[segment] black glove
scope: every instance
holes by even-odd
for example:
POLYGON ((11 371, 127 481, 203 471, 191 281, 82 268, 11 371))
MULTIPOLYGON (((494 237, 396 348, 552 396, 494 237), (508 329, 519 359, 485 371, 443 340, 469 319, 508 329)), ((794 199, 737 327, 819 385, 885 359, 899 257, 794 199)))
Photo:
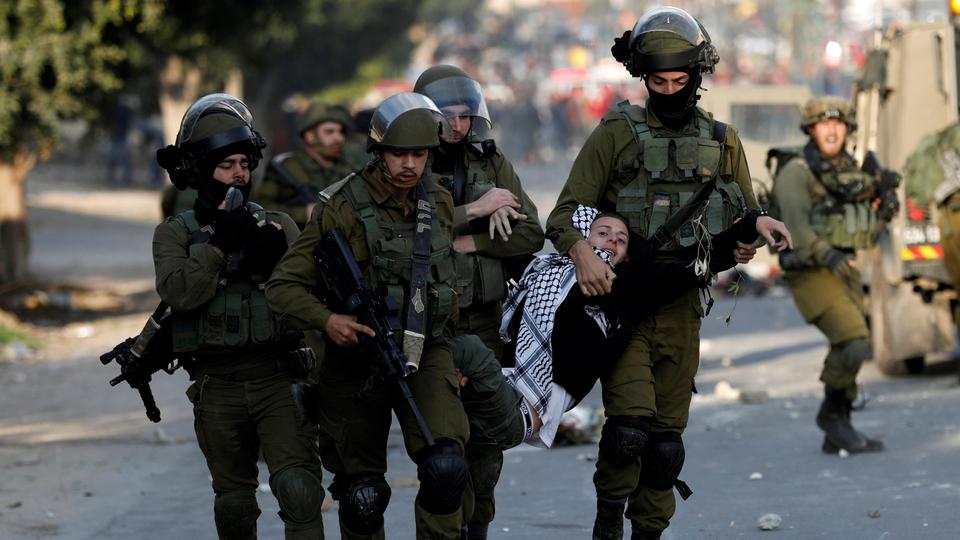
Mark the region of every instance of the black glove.
POLYGON ((849 259, 848 255, 834 248, 830 248, 818 254, 817 261, 819 265, 828 269, 839 278, 846 279, 851 276, 851 268, 849 264, 849 259))
POLYGON ((285 233, 272 224, 268 222, 262 226, 256 227, 250 236, 246 246, 243 268, 251 274, 261 274, 267 277, 272 273, 273 269, 287 250, 287 243, 285 233))
POLYGON ((209 240, 209 244, 220 249, 225 255, 239 250, 245 246, 257 227, 257 223, 255 218, 246 207, 240 207, 230 211, 218 210, 214 219, 214 233, 209 240))

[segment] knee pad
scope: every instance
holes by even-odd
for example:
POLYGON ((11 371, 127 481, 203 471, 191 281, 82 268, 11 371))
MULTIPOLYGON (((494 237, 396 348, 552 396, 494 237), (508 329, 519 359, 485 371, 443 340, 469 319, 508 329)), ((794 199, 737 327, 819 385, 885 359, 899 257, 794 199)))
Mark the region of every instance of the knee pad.
POLYGON ((368 477, 355 479, 340 489, 331 486, 333 492, 339 503, 339 517, 348 530, 358 535, 369 535, 379 530, 383 525, 383 515, 388 505, 391 495, 391 489, 382 475, 378 477, 368 477))
POLYGON ((235 538, 254 538, 256 533, 256 522, 260 514, 260 510, 257 504, 255 493, 251 491, 233 491, 216 495, 214 503, 214 517, 217 530, 220 537, 235 538))
POLYGON ((418 501, 421 507, 429 513, 442 515, 454 513, 459 508, 468 477, 468 468, 458 443, 451 439, 442 438, 436 440, 434 445, 422 449, 417 455, 418 477, 421 483, 418 495, 418 501))
POLYGON ((865 338, 856 338, 837 345, 835 349, 831 347, 830 355, 836 350, 839 357, 838 360, 845 370, 852 373, 857 373, 861 367, 864 361, 872 357, 872 348, 869 341, 865 338))
POLYGON ((314 523, 320 516, 323 499, 323 489, 319 479, 311 472, 301 468, 288 468, 275 475, 271 480, 272 487, 280 507, 280 516, 285 524, 294 525, 309 525, 314 523))
POLYGON ((640 484, 656 490, 671 490, 678 478, 684 464, 685 452, 680 433, 670 432, 653 434, 650 441, 641 458, 642 465, 640 479, 640 484))
POLYGON ((640 458, 649 442, 649 428, 646 419, 638 417, 624 416, 612 416, 604 423, 599 444, 599 452, 601 456, 615 466, 623 467, 640 458))

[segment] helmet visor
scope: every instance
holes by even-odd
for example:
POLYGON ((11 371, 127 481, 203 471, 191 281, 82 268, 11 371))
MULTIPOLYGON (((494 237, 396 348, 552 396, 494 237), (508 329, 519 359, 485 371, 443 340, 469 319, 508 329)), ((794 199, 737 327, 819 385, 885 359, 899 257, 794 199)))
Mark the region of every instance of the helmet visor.
POLYGON ((429 97, 439 108, 446 118, 469 116, 474 120, 471 129, 472 134, 487 134, 491 128, 492 124, 486 103, 479 83, 467 77, 447 77, 430 83, 423 88, 422 93, 429 97))
POLYGON ((449 134, 450 130, 449 125, 444 118, 443 114, 430 98, 420 94, 409 92, 395 94, 383 101, 374 112, 370 125, 369 138, 374 143, 382 143, 390 127, 401 115, 412 110, 422 109, 430 111, 436 119, 440 136, 449 134))
POLYGON ((244 103, 236 97, 222 93, 218 93, 205 96, 196 101, 187 111, 183 118, 177 140, 178 146, 185 142, 190 141, 200 119, 208 114, 217 113, 223 113, 232 115, 242 120, 252 129, 253 121, 253 115, 244 103))
POLYGON ((649 10, 640 17, 633 30, 631 42, 636 42, 638 37, 649 32, 669 32, 677 35, 689 43, 693 47, 697 46, 704 42, 709 41, 709 37, 704 32, 700 24, 686 11, 672 7, 662 7, 649 10))

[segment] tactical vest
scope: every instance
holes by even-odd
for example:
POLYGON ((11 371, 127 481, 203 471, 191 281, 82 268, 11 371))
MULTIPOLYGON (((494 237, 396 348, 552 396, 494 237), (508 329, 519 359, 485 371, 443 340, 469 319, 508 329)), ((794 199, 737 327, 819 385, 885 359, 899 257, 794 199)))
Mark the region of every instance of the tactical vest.
POLYGON ((713 121, 698 107, 695 116, 697 136, 659 137, 650 130, 644 108, 623 102, 618 105, 629 125, 639 147, 637 158, 621 164, 622 170, 635 170, 636 174, 633 180, 618 193, 616 210, 627 219, 631 230, 649 239, 669 217, 686 203, 703 183, 714 182, 716 187, 707 198, 706 204, 665 243, 662 249, 668 251, 691 247, 729 228, 746 210, 743 194, 734 180, 723 180, 719 174, 723 156, 723 143, 713 138, 713 121))
MULTIPOLYGON (((872 197, 857 200, 842 196, 847 191, 846 186, 871 186, 875 181, 873 177, 855 168, 834 169, 822 172, 818 179, 823 189, 819 194, 815 194, 811 214, 811 225, 817 236, 840 249, 869 249, 874 245, 878 218, 875 210, 872 205, 872 197)), ((809 166, 804 159, 802 163, 810 170, 809 166)))
MULTIPOLYGON (((207 347, 241 347, 251 344, 264 345, 272 342, 298 339, 298 333, 281 330, 268 306, 264 292, 264 286, 269 275, 251 275, 236 279, 221 277, 214 297, 206 304, 194 310, 173 312, 173 333, 174 351, 193 351, 207 347)), ((174 218, 192 237, 203 228, 196 219, 194 212, 190 210, 179 214, 174 218)), ((257 221, 278 222, 271 213, 258 208, 253 214, 257 221)))
MULTIPOLYGON (((409 306, 409 293, 416 229, 416 222, 394 223, 380 219, 368 192, 365 188, 363 177, 358 175, 348 179, 343 191, 346 199, 359 217, 364 230, 369 253, 369 263, 364 271, 367 278, 374 287, 393 298, 401 308, 400 321, 406 320, 406 310, 409 306)), ((427 301, 424 331, 426 338, 442 336, 445 323, 457 312, 456 275, 451 241, 444 233, 436 211, 435 194, 439 188, 436 183, 424 180, 429 204, 432 210, 431 251, 427 276, 427 301)))
MULTIPOLYGON (((478 254, 463 254, 455 251, 456 266, 458 273, 456 285, 459 293, 459 307, 464 310, 474 304, 480 305, 503 300, 505 296, 505 286, 506 278, 502 263, 499 259, 478 254)), ((466 182, 464 188, 464 204, 474 202, 496 186, 496 178, 489 178, 484 164, 488 159, 476 156, 469 148, 465 148, 461 157, 466 170, 466 182)), ((446 182, 451 180, 445 177, 446 182)))

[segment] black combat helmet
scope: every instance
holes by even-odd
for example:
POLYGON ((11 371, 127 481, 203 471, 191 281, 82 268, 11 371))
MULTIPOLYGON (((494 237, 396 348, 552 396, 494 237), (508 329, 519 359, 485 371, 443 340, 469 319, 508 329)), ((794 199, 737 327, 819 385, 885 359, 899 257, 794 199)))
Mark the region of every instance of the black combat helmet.
POLYGON ((410 150, 435 148, 439 146, 441 130, 449 129, 441 111, 428 97, 416 93, 406 92, 393 95, 382 102, 375 111, 371 120, 367 146, 368 151, 386 148, 410 150))
POLYGON ((218 93, 200 97, 184 114, 175 144, 156 151, 158 164, 169 172, 171 180, 178 189, 197 188, 202 180, 211 175, 214 166, 227 156, 239 153, 247 156, 250 171, 254 171, 262 157, 262 150, 266 145, 265 141, 253 127, 253 116, 242 100, 228 94, 218 93))
POLYGON ((711 74, 719 60, 719 56, 705 28, 689 13, 679 8, 667 6, 651 9, 642 15, 632 30, 615 40, 615 44, 611 50, 615 58, 626 66, 631 75, 636 77, 660 71, 682 71, 697 69, 702 73, 711 74))
POLYGON ((466 138, 472 140, 482 140, 488 137, 493 126, 480 84, 465 73, 461 68, 451 65, 437 65, 425 70, 415 82, 414 92, 424 95, 431 99, 447 118, 455 116, 471 116, 471 129, 466 138))

